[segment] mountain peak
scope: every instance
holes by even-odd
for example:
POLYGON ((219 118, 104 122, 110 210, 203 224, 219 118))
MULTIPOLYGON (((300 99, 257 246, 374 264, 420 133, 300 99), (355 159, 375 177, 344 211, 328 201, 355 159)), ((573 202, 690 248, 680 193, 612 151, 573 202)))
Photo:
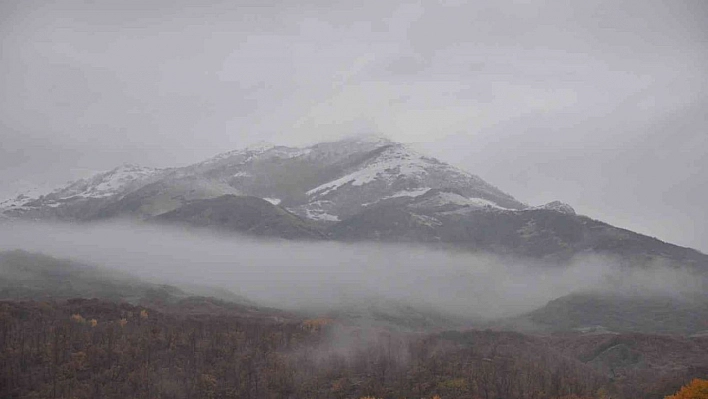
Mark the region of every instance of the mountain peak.
POLYGON ((257 152, 264 152, 274 148, 276 145, 270 142, 262 140, 256 142, 246 146, 240 151, 257 152))
POLYGON ((150 173, 155 171, 159 169, 153 168, 131 163, 124 163, 119 166, 115 168, 105 172, 99 173, 102 175, 114 174, 117 173, 124 172, 131 173, 129 172, 142 173, 150 173))
POLYGON ((265 141, 259 141, 243 147, 218 154, 211 158, 197 165, 210 165, 236 156, 246 156, 259 155, 267 152, 277 147, 276 145, 265 141))
POLYGON ((573 207, 566 203, 561 202, 556 200, 540 206, 534 207, 531 209, 540 209, 551 210, 562 213, 570 215, 577 215, 573 207))
POLYGON ((385 145, 394 144, 396 143, 384 135, 376 133, 364 133, 345 137, 342 139, 335 142, 348 143, 370 144, 379 145, 385 145))

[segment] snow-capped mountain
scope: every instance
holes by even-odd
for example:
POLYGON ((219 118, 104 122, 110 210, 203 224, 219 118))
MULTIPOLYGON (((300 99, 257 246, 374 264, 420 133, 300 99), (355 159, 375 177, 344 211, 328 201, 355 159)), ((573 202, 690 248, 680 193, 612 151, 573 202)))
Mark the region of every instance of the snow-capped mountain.
POLYGON ((459 198, 440 198, 441 201, 464 201, 469 205, 492 206, 505 209, 524 209, 524 205, 476 176, 432 158, 426 157, 401 144, 387 143, 369 153, 369 157, 353 167, 345 170, 342 176, 306 191, 308 199, 307 203, 294 208, 295 212, 310 217, 316 212, 321 212, 318 216, 325 216, 330 220, 339 220, 354 215, 367 206, 373 206, 387 199, 401 197, 417 197, 433 189, 443 189, 454 190, 459 198))
POLYGON ((138 189, 146 184, 159 178, 165 174, 167 170, 157 169, 125 164, 109 171, 100 173, 85 179, 81 179, 49 192, 42 193, 36 192, 32 195, 21 194, 0 203, 0 208, 5 216, 37 219, 91 219, 93 212, 87 212, 85 216, 80 216, 89 208, 97 208, 115 201, 132 191, 138 189))
POLYGON ((526 206, 474 175, 418 153, 404 145, 378 137, 366 137, 319 144, 305 148, 293 148, 263 144, 225 153, 203 162, 180 170, 177 174, 204 176, 227 184, 238 189, 243 193, 269 199, 270 203, 278 204, 303 217, 319 221, 334 222, 342 220, 369 206, 390 198, 422 194, 431 189, 452 189, 469 199, 508 209, 522 209, 526 206))
POLYGON ((419 153, 404 145, 374 135, 318 144, 303 149, 264 143, 224 153, 199 163, 181 168, 157 169, 126 165, 38 196, 19 196, 0 204, 1 214, 7 217, 20 218, 87 221, 118 217, 165 222, 179 222, 289 238, 397 241, 440 243, 468 249, 520 254, 538 257, 568 257, 583 251, 602 251, 648 259, 656 257, 697 264, 708 264, 705 255, 611 226, 576 214, 571 206, 557 201, 537 207, 529 207, 475 175, 419 153))
POLYGON ((146 182, 164 172, 163 170, 126 164, 109 171, 101 173, 87 179, 83 179, 70 183, 66 186, 49 192, 43 192, 36 190, 18 195, 11 199, 0 202, 1 208, 18 208, 25 207, 29 208, 42 206, 55 207, 73 199, 105 198, 117 196, 133 188, 137 188, 146 182))
POLYGON ((531 208, 534 209, 542 209, 551 210, 571 215, 575 215, 576 213, 574 209, 568 204, 558 201, 552 201, 552 202, 539 206, 531 208))
POLYGON ((52 199, 56 201, 75 197, 86 198, 105 198, 120 195, 125 192, 143 185, 151 179, 164 173, 164 170, 126 164, 104 173, 102 173, 87 179, 83 179, 73 183, 64 188, 51 193, 46 196, 50 200, 52 199))
MULTIPOLYGON (((404 145, 377 137, 366 137, 319 144, 305 148, 292 148, 264 143, 221 154, 200 163, 183 168, 157 169, 126 165, 36 197, 22 196, 4 203, 4 209, 13 208, 17 211, 59 207, 83 200, 103 200, 118 201, 151 185, 182 186, 179 195, 184 195, 184 191, 209 191, 189 199, 204 199, 225 194, 241 194, 267 198, 269 202, 280 205, 305 218, 323 221, 338 221, 386 200, 399 197, 417 197, 432 189, 454 190, 469 205, 490 206, 502 209, 525 209, 525 205, 474 175, 418 153, 404 145), (218 189, 205 190, 204 186, 220 187, 218 189)), ((461 202, 460 198, 450 197, 450 201, 461 202)))
POLYGON ((0 209, 8 209, 20 207, 27 202, 38 198, 46 193, 53 191, 53 189, 48 189, 46 185, 34 184, 26 182, 22 182, 18 187, 14 187, 15 194, 10 197, 0 201, 0 209))

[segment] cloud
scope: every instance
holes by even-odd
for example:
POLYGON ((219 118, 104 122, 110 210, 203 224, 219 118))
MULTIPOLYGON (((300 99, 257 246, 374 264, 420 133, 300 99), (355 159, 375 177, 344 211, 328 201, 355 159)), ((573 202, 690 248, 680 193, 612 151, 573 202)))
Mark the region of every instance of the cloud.
POLYGON ((374 302, 385 303, 389 301, 460 316, 485 318, 514 315, 532 310, 555 298, 577 291, 597 290, 635 295, 673 295, 701 292, 702 281, 685 272, 656 265, 644 269, 620 267, 613 259, 591 256, 585 257, 563 267, 549 267, 538 261, 399 245, 320 243, 257 240, 247 237, 220 235, 207 231, 188 231, 154 226, 116 223, 81 225, 11 223, 0 225, 0 250, 23 249, 76 260, 130 273, 150 281, 182 285, 199 284, 226 288, 266 305, 296 310, 311 309, 325 311, 374 302))

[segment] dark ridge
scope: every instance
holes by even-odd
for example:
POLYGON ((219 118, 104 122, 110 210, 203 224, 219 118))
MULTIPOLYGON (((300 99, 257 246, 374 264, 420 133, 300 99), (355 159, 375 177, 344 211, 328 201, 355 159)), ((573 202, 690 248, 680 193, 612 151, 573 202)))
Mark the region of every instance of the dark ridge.
POLYGON ((318 226, 260 198, 248 196, 225 195, 216 198, 193 201, 175 210, 156 216, 154 220, 160 222, 181 223, 196 227, 212 227, 225 230, 261 236, 279 237, 289 239, 323 239, 324 235, 319 231, 318 226))

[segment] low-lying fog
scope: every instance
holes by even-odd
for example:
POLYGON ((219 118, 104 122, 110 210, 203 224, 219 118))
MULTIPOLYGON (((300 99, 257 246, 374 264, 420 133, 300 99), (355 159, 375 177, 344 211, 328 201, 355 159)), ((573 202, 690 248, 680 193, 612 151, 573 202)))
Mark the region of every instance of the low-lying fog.
POLYGON ((246 237, 128 223, 110 223, 94 225, 7 223, 0 226, 0 250, 23 249, 124 271, 153 282, 185 286, 196 284, 226 288, 261 304, 286 309, 332 309, 382 298, 466 317, 493 317, 508 316, 532 310, 555 298, 577 291, 597 290, 637 294, 690 294, 700 292, 704 281, 689 273, 655 264, 638 268, 620 267, 609 257, 583 256, 563 267, 545 267, 541 261, 437 250, 405 245, 322 243, 258 240, 246 237))

